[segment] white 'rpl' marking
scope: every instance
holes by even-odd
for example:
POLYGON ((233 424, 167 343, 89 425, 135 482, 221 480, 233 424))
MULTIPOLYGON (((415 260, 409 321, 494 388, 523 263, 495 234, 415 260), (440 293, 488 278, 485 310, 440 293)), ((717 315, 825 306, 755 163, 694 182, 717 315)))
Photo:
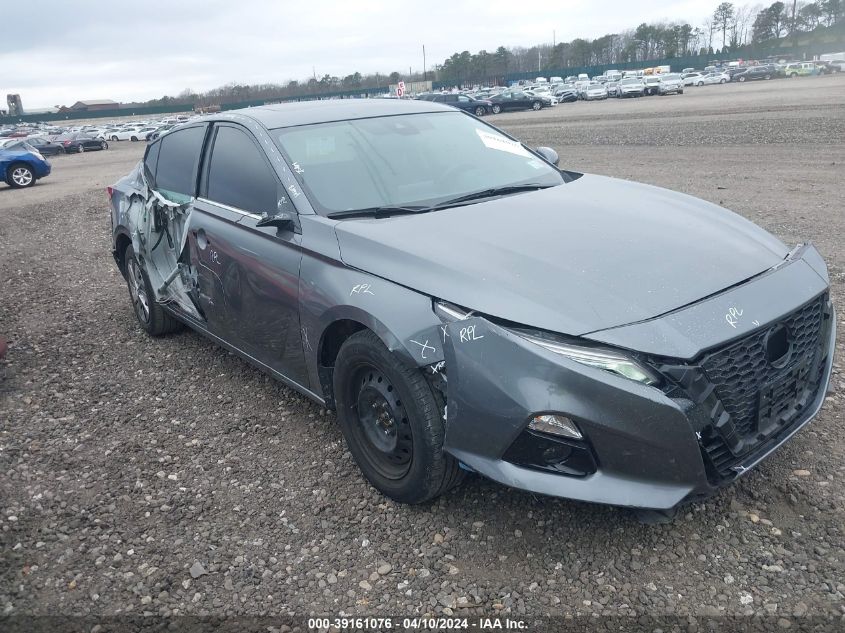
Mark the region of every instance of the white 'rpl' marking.
POLYGON ((464 342, 473 341, 484 338, 484 335, 476 334, 475 325, 471 325, 460 329, 459 338, 460 342, 464 342))
POLYGON ((371 284, 358 284, 351 289, 350 296, 354 294, 365 294, 374 295, 370 288, 371 288, 371 284))
POLYGON ((727 322, 732 328, 736 329, 739 319, 743 314, 743 310, 739 309, 735 307, 731 307, 725 316, 727 322))
POLYGON ((420 346, 421 348, 421 359, 426 359, 427 358, 426 354, 427 350, 431 350, 432 353, 436 352, 436 348, 430 345, 428 338, 423 344, 415 340, 410 340, 410 342, 420 346))

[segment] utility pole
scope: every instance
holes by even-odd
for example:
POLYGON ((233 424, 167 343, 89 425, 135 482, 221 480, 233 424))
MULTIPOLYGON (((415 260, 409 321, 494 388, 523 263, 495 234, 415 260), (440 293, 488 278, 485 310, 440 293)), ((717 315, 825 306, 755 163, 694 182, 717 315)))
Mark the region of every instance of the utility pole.
POLYGON ((556 32, 557 31, 553 30, 553 49, 556 45, 556 32))
POLYGON ((538 49, 538 72, 542 71, 541 70, 541 52, 539 48, 538 49))
POLYGON ((423 43, 422 47, 423 59, 423 72, 424 76, 422 80, 427 81, 426 62, 426 60, 425 45, 423 43))

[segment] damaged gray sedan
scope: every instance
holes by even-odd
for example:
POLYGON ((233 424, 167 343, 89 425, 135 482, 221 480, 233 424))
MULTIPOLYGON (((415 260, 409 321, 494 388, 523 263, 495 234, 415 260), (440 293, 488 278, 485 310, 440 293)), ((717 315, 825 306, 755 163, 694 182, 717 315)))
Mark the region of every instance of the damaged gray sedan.
POLYGON ((110 188, 115 261, 127 280, 137 320, 150 335, 166 334, 186 324, 317 402, 335 410, 348 447, 369 482, 388 497, 406 503, 424 502, 455 486, 469 470, 520 489, 567 498, 665 511, 711 494, 752 468, 811 420, 822 406, 832 369, 835 322, 826 266, 813 245, 789 248, 757 226, 713 204, 659 188, 559 169, 553 149, 532 150, 478 118, 426 101, 350 100, 274 105, 221 114, 179 128, 150 144, 137 169, 110 188))

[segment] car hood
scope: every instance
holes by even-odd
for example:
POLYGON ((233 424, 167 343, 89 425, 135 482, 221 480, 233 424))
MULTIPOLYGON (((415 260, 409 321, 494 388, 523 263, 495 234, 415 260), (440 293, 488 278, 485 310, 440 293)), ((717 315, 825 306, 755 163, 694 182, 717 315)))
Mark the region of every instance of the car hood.
POLYGON ((466 308, 520 324, 575 336, 649 319, 694 302, 762 273, 782 261, 789 251, 778 239, 732 212, 693 197, 655 187, 601 176, 585 175, 569 183, 552 188, 424 214, 339 221, 335 228, 343 262, 350 266, 466 308))

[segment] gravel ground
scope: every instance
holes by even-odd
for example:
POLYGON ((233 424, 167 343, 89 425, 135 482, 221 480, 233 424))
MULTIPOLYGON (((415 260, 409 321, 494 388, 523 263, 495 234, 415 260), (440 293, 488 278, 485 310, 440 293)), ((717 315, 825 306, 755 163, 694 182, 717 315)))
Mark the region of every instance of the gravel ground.
POLYGON ((362 481, 331 415, 190 331, 152 341, 135 324, 124 283, 111 259, 104 186, 133 166, 143 148, 121 143, 106 152, 56 158, 53 175, 29 191, 0 190, 0 330, 11 342, 0 386, 0 613, 9 615, 238 614, 591 614, 770 615, 784 627, 802 616, 845 614, 845 522, 842 339, 845 289, 844 198, 845 77, 825 78, 691 89, 684 96, 562 105, 544 112, 499 115, 493 121, 528 142, 556 147, 565 167, 634 179, 682 190, 732 208, 790 242, 815 241, 831 266, 841 330, 832 394, 817 420, 747 477, 710 500, 690 507, 670 525, 642 526, 624 510, 534 496, 472 477, 460 488, 427 507, 402 507, 383 498, 362 481))

